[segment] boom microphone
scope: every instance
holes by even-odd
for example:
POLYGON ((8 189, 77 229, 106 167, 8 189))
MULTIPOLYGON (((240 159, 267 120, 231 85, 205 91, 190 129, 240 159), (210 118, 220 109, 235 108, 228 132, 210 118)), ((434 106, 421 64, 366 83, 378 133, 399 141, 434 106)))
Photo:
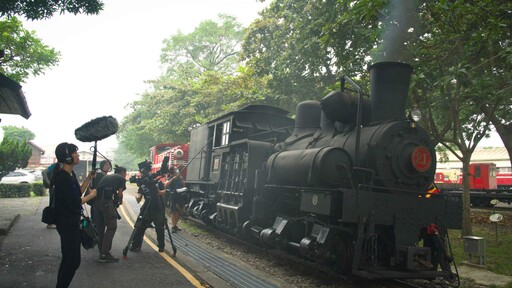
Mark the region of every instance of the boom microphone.
POLYGON ((75 130, 75 135, 78 141, 87 142, 98 141, 106 138, 114 134, 118 131, 118 122, 114 117, 110 116, 103 116, 92 120, 84 124, 80 127, 75 130))
POLYGON ((92 164, 92 169, 96 171, 97 149, 97 141, 104 139, 114 134, 118 131, 118 122, 114 117, 110 116, 103 116, 92 120, 84 124, 80 127, 75 130, 75 135, 78 140, 84 142, 95 142, 94 146, 94 150, 92 164))

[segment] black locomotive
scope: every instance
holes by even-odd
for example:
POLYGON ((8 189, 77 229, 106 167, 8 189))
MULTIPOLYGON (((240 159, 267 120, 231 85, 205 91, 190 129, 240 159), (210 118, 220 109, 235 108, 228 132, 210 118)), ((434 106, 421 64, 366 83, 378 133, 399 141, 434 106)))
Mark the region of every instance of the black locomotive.
POLYGON ((295 121, 287 116, 287 112, 278 108, 262 105, 252 105, 227 114, 194 129, 191 136, 187 174, 187 184, 193 195, 189 205, 190 215, 230 233, 257 240, 270 249, 280 249, 295 256, 311 261, 339 274, 375 279, 431 279, 442 278, 452 281, 458 276, 451 269, 452 258, 447 249, 447 229, 459 229, 462 222, 460 198, 440 195, 427 195, 426 191, 435 174, 436 164, 434 147, 427 134, 410 117, 406 117, 405 108, 412 70, 411 65, 395 62, 381 62, 370 66, 371 93, 369 101, 349 78, 343 78, 356 88, 332 92, 319 101, 306 101, 298 104, 295 121))

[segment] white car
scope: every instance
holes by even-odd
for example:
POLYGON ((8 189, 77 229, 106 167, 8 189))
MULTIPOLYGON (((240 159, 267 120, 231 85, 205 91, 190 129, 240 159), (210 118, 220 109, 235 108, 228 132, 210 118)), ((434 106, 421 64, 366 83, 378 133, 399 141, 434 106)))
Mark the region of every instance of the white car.
POLYGON ((33 183, 37 181, 36 176, 33 174, 27 171, 23 170, 15 170, 17 171, 12 171, 10 172, 0 180, 0 183, 10 184, 29 183, 33 183))

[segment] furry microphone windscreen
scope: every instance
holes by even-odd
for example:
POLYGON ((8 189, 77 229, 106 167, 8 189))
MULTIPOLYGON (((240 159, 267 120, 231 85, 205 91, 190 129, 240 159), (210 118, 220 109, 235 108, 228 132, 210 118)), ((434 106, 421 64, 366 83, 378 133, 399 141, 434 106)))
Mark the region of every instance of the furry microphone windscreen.
POLYGON ((114 134, 118 131, 118 122, 114 117, 110 116, 103 116, 92 120, 86 123, 80 127, 75 130, 75 135, 78 141, 87 142, 98 141, 106 138, 114 134))

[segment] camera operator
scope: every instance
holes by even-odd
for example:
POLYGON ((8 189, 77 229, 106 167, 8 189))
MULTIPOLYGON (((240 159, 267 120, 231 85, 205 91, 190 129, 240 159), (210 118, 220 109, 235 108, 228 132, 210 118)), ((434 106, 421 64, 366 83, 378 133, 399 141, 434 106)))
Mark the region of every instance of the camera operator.
POLYGON ((98 243, 98 247, 100 251, 100 256, 97 261, 101 263, 110 263, 119 261, 119 258, 114 257, 110 253, 114 236, 117 229, 117 221, 119 218, 116 209, 119 205, 122 205, 123 195, 123 191, 126 190, 126 168, 115 165, 114 174, 104 176, 98 184, 96 201, 93 207, 95 215, 94 221, 97 227, 99 239, 98 243))
POLYGON ((141 226, 135 232, 132 244, 130 250, 136 252, 140 251, 144 235, 147 228, 153 223, 156 231, 159 252, 163 252, 165 245, 164 230, 166 218, 165 217, 165 208, 162 199, 166 192, 163 184, 158 177, 155 179, 156 183, 151 182, 148 186, 144 185, 140 186, 136 197, 137 203, 141 202, 143 195, 145 200, 140 212, 143 216, 141 220, 141 226))

